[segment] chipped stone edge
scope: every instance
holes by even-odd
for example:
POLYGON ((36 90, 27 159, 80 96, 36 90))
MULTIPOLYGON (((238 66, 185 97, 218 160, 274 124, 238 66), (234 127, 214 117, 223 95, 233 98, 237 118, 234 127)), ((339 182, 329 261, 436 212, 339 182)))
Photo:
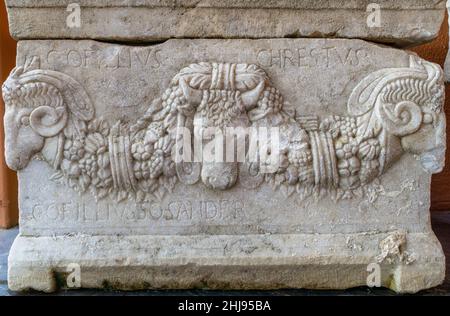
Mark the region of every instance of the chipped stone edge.
POLYGON ((367 285, 368 264, 380 263, 382 286, 400 293, 413 293, 440 285, 445 279, 445 257, 441 246, 433 233, 373 232, 355 234, 235 235, 209 236, 205 235, 185 236, 93 236, 83 235, 52 237, 17 237, 11 249, 9 260, 8 283, 10 289, 14 291, 36 290, 46 292, 53 292, 66 287, 64 283, 69 273, 67 267, 73 263, 81 265, 81 288, 104 288, 121 290, 202 288, 207 289, 273 289, 294 288, 317 289, 344 289, 367 285), (385 252, 386 240, 402 241, 391 245, 389 253, 385 252), (404 238, 396 238, 404 233, 404 238))

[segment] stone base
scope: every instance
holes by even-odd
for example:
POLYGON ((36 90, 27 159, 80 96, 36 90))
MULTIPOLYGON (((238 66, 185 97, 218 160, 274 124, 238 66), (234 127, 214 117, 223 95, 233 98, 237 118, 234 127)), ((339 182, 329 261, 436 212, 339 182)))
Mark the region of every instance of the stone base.
POLYGON ((395 232, 385 233, 375 233, 343 234, 248 235, 244 236, 227 235, 215 236, 202 235, 190 236, 92 236, 84 235, 53 237, 32 237, 18 236, 12 247, 9 258, 8 284, 10 289, 16 291, 31 289, 48 292, 67 287, 67 281, 75 263, 81 267, 81 288, 108 288, 126 290, 153 289, 184 289, 191 288, 214 289, 270 289, 293 288, 320 289, 343 289, 366 285, 369 273, 368 264, 380 262, 381 285, 400 293, 412 293, 439 285, 443 282, 445 274, 445 258, 441 247, 433 232, 406 234, 406 245, 395 245, 395 232))

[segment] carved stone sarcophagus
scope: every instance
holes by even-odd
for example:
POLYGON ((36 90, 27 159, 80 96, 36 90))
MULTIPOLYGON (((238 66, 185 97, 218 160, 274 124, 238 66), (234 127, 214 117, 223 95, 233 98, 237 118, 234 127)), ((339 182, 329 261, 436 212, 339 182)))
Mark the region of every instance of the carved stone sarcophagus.
MULTIPOLYGON (((10 252, 8 281, 10 289, 53 291, 60 287, 135 289, 162 288, 263 289, 288 288, 342 289, 364 285, 387 287, 399 292, 414 292, 441 284, 445 274, 445 255, 431 228, 429 216, 431 174, 442 171, 446 147, 443 74, 441 68, 411 53, 358 40, 342 39, 264 39, 258 40, 174 39, 151 45, 123 45, 87 40, 21 40, 18 45, 17 66, 3 85, 6 161, 10 168, 18 171, 20 200, 20 232, 10 252), (76 271, 78 282, 65 282, 76 271)), ((22 11, 12 2, 11 13, 16 20, 22 11)))

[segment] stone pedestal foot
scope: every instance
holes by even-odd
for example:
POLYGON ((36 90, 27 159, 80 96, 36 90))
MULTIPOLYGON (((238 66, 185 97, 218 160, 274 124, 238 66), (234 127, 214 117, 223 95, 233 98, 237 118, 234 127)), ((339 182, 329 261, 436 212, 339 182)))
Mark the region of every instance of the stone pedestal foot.
POLYGON ((262 235, 232 236, 133 236, 35 237, 18 236, 14 243, 9 258, 9 286, 11 290, 20 291, 30 289, 51 292, 60 287, 104 288, 126 290, 155 289, 186 289, 190 288, 213 289, 279 289, 294 288, 317 289, 344 289, 366 285, 377 278, 374 274, 379 267, 380 286, 389 288, 400 293, 414 293, 443 283, 445 270, 445 258, 440 245, 433 234, 406 234, 406 239, 397 239, 399 232, 385 233, 336 234, 262 235), (406 242, 395 243, 399 240, 406 242))

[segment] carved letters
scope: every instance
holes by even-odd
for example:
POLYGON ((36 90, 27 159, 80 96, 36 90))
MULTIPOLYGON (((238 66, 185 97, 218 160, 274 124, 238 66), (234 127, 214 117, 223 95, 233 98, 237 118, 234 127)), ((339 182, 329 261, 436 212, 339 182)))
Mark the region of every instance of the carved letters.
POLYGON ((172 222, 183 221, 192 222, 196 220, 210 221, 225 220, 242 220, 246 219, 244 204, 238 200, 204 200, 185 199, 181 200, 171 200, 166 203, 154 202, 147 202, 133 203, 133 207, 118 207, 115 203, 101 202, 94 209, 87 207, 85 203, 77 201, 63 202, 56 202, 48 201, 45 203, 34 204, 31 210, 29 219, 38 222, 54 221, 60 223, 72 223, 77 222, 88 223, 122 221, 123 222, 146 222, 157 221, 172 222))
MULTIPOLYGON (((55 169, 54 180, 63 180, 73 189, 81 193, 89 190, 98 200, 113 194, 119 202, 131 197, 141 201, 159 200, 179 182, 190 186, 200 182, 213 190, 226 190, 238 185, 253 189, 266 182, 289 196, 295 194, 301 197, 330 195, 334 199, 348 198, 364 192, 365 187, 380 176, 406 152, 419 155, 425 155, 436 148, 440 132, 445 123, 442 111, 443 95, 442 71, 433 64, 411 57, 410 67, 382 69, 362 78, 348 99, 348 116, 333 116, 322 118, 303 115, 287 102, 262 68, 256 65, 223 63, 197 63, 181 69, 161 96, 152 102, 145 115, 133 124, 109 123, 94 115, 94 107, 82 86, 68 75, 55 71, 17 67, 2 87, 6 105, 5 122, 7 164, 14 170, 24 169, 32 157, 39 153, 55 169), (187 129, 193 137, 198 130, 214 128, 224 132, 227 127, 258 128, 256 127, 279 128, 279 162, 276 169, 269 172, 262 172, 263 157, 259 156, 257 161, 240 161, 235 158, 221 162, 193 161, 176 161, 174 154, 185 154, 194 150, 187 146, 182 136, 187 129), (415 137, 430 138, 429 142, 416 142, 415 137)), ((361 52, 349 52, 343 59, 350 63, 362 57, 361 52)), ((201 140, 204 149, 217 141, 217 135, 201 140)), ((261 51, 260 57, 273 57, 271 52, 261 51)), ((245 146, 244 156, 248 157, 252 151, 245 146)), ((434 171, 441 166, 433 166, 430 170, 434 171)))
POLYGON ((143 67, 154 69, 160 67, 161 61, 160 51, 156 49, 147 48, 139 52, 125 46, 124 48, 116 49, 113 52, 103 53, 93 49, 74 49, 64 50, 52 49, 42 56, 46 63, 52 65, 62 65, 77 68, 89 68, 102 69, 100 68, 115 69, 123 68, 130 69, 135 69, 143 67))
POLYGON ((328 68, 335 65, 350 66, 356 66, 362 63, 367 59, 369 55, 368 51, 362 48, 354 49, 356 48, 339 49, 333 46, 318 48, 304 47, 293 49, 288 48, 275 50, 269 49, 258 50, 257 57, 258 64, 263 67, 275 67, 284 68, 292 66, 307 68, 312 68, 316 67, 321 68, 328 68))

